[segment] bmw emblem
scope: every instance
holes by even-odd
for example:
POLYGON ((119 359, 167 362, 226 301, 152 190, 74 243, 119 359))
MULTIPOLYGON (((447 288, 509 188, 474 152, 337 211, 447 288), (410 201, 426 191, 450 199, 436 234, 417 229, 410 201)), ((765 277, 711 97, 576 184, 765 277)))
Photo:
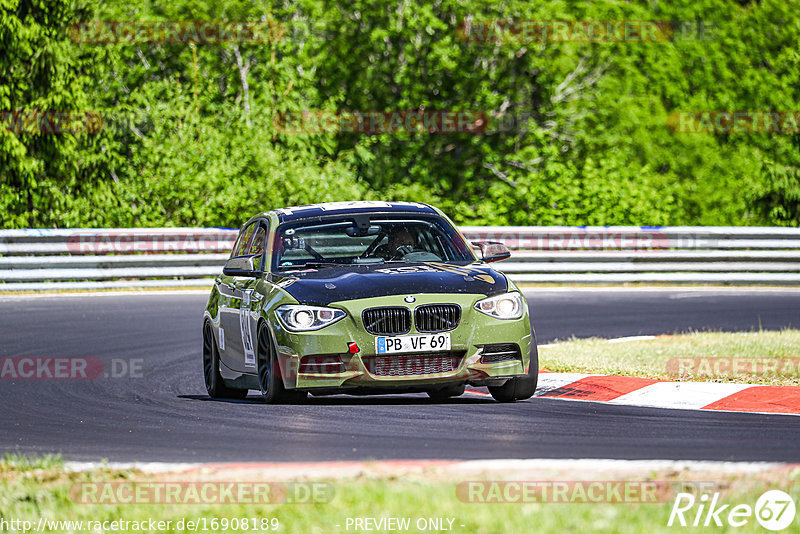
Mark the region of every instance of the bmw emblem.
POLYGON ((413 303, 416 301, 415 297, 411 296, 406 296, 404 299, 405 302, 411 304, 409 303, 413 303))

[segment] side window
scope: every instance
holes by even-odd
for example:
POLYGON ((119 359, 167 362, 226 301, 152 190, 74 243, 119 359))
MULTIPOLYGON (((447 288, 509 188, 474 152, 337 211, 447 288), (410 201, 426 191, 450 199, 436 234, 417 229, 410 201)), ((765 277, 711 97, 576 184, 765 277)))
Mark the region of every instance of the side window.
POLYGON ((267 226, 262 222, 257 224, 257 229, 256 229, 246 254, 249 255, 257 256, 253 262, 255 270, 259 271, 262 267, 263 255, 265 248, 267 236, 267 226))
POLYGON ((238 257, 246 254, 254 231, 256 227, 256 223, 252 223, 241 231, 236 243, 232 252, 231 257, 238 257))
POLYGON ((266 228, 263 223, 259 224, 251 243, 248 252, 245 253, 248 255, 258 255, 262 254, 265 248, 266 236, 266 228))

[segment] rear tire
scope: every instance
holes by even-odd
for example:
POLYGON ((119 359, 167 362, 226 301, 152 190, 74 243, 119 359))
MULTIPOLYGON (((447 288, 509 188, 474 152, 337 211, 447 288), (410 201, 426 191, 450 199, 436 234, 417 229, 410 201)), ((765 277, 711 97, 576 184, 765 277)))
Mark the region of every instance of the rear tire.
POLYGON ((442 401, 463 395, 465 391, 465 384, 459 384, 435 390, 428 390, 427 393, 432 400, 438 401, 442 401))
POLYGON ((248 395, 248 390, 231 388, 227 387, 219 371, 220 365, 220 356, 210 323, 206 321, 203 331, 203 354, 204 380, 207 392, 211 398, 218 399, 243 399, 248 395))
POLYGON ((265 324, 261 323, 258 329, 257 358, 258 380, 262 397, 267 404, 290 403, 298 403, 307 399, 307 392, 295 390, 286 390, 284 386, 279 365, 277 359, 277 353, 272 342, 271 334, 265 324))
POLYGON ((513 402, 517 400, 523 400, 531 398, 534 394, 538 383, 538 350, 536 342, 534 337, 528 373, 524 376, 515 377, 510 379, 502 386, 489 386, 488 389, 493 398, 499 402, 513 402))

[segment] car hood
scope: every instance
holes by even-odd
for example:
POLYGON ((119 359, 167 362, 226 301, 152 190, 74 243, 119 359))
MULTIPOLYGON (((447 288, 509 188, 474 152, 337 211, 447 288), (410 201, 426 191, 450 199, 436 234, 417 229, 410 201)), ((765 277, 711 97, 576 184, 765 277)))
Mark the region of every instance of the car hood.
POLYGON ((301 303, 324 305, 338 301, 403 294, 436 293, 456 293, 479 294, 489 296, 507 291, 508 285, 505 275, 481 263, 460 265, 437 262, 408 263, 334 266, 309 269, 295 269, 272 275, 272 281, 289 293, 301 303))

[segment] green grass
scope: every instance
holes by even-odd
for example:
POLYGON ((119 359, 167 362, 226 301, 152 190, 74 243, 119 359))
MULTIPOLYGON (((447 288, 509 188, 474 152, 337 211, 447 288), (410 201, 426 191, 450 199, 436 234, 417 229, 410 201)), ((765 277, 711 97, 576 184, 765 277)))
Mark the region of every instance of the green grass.
POLYGON ((620 343, 610 343, 604 339, 595 338, 567 341, 540 348, 540 366, 550 371, 624 375, 670 380, 717 381, 779 385, 800 385, 800 331, 795 330, 734 333, 707 332, 620 343))
POLYGON ((56 469, 62 467, 63 463, 59 456, 51 455, 47 455, 42 457, 30 458, 24 456, 8 454, 0 459, 0 475, 7 473, 17 474, 26 473, 37 470, 50 469, 56 469))
MULTIPOLYGON (((7 521, 17 519, 37 522, 41 516, 52 520, 92 521, 153 519, 173 522, 167 532, 184 532, 174 527, 181 518, 185 520, 256 517, 277 518, 280 524, 279 532, 320 534, 354 532, 346 529, 347 517, 409 517, 414 525, 418 518, 455 518, 453 532, 471 533, 574 532, 610 532, 623 533, 654 532, 695 532, 701 529, 666 527, 673 500, 654 504, 549 504, 545 503, 509 504, 464 503, 456 496, 456 488, 460 480, 431 476, 344 479, 332 481, 333 497, 326 503, 264 506, 246 505, 156 505, 138 504, 94 505, 77 503, 70 496, 70 488, 82 482, 187 480, 188 475, 157 475, 107 469, 76 473, 66 472, 56 459, 28 460, 17 457, 6 457, 0 464, 0 516, 7 521)), ((753 505, 763 492, 770 489, 784 489, 800 504, 800 468, 783 468, 756 475, 716 475, 723 502, 753 505)), ((687 474, 644 472, 639 480, 677 480, 687 474)), ((720 532, 759 532, 764 531, 752 520, 745 528, 714 528, 720 532)), ((464 480, 475 480, 481 478, 471 475, 464 480)), ((577 479, 587 474, 575 473, 577 479)), ((709 481, 707 476, 698 480, 709 481)))

